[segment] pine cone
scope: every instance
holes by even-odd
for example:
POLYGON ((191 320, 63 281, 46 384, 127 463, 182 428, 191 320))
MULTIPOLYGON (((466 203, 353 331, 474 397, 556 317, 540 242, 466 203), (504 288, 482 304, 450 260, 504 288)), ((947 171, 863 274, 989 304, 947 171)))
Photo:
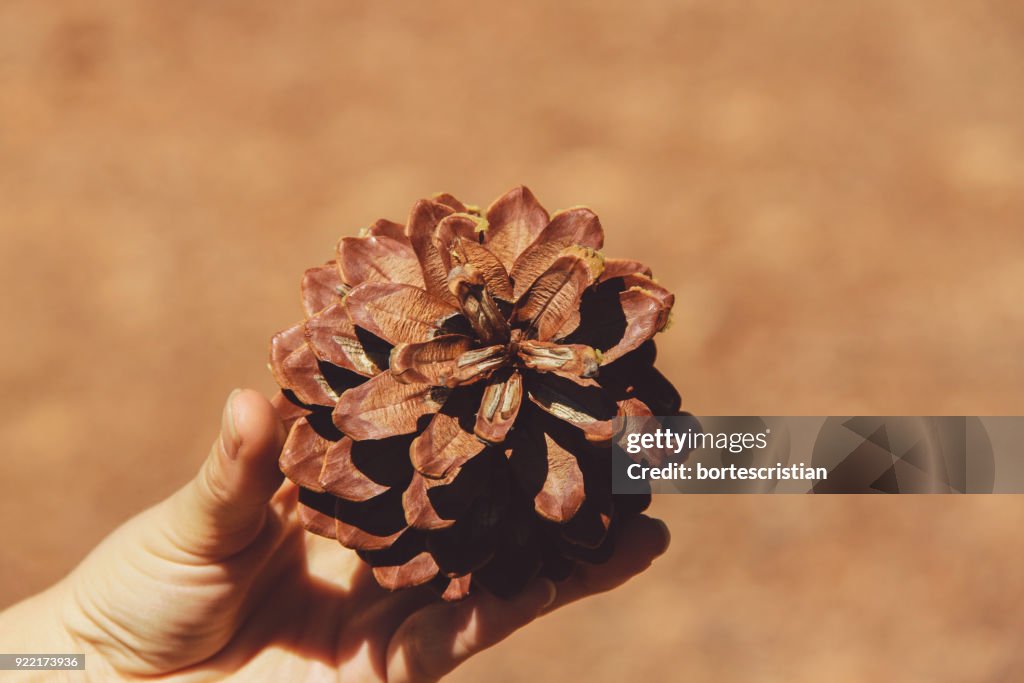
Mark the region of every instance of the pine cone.
POLYGON ((669 415, 679 412, 679 394, 653 366, 655 351, 652 336, 666 326, 674 296, 652 280, 650 269, 635 261, 602 258, 603 232, 597 216, 586 207, 559 211, 551 218, 527 188, 519 186, 496 200, 484 214, 446 194, 415 203, 406 227, 383 219, 358 236, 340 240, 335 261, 306 271, 301 289, 307 319, 273 336, 269 366, 283 390, 275 402, 291 429, 279 463, 285 475, 300 486, 300 516, 307 529, 358 551, 383 587, 394 589, 432 583, 447 601, 463 598, 477 584, 501 596, 514 595, 536 575, 564 579, 577 561, 600 562, 609 557, 620 520, 647 507, 649 495, 611 495, 611 419, 617 415, 669 415))

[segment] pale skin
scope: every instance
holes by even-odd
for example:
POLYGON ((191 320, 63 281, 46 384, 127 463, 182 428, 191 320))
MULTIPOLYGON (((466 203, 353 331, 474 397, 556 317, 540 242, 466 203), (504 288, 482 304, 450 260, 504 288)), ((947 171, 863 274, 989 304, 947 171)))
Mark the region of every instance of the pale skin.
POLYGON ((304 531, 296 518, 296 487, 283 479, 276 464, 285 432, 271 404, 258 391, 233 391, 223 413, 221 431, 197 476, 167 499, 135 516, 103 540, 71 573, 54 586, 0 613, 0 653, 86 653, 86 672, 21 672, 17 680, 174 681, 355 681, 420 682, 438 680, 469 657, 497 643, 544 614, 582 598, 614 588, 647 568, 668 546, 668 534, 662 522, 642 516, 629 523, 614 557, 605 565, 579 567, 572 577, 557 584, 538 578, 513 600, 500 600, 481 591, 456 604, 442 603, 426 588, 390 593, 380 588, 355 553, 304 531))

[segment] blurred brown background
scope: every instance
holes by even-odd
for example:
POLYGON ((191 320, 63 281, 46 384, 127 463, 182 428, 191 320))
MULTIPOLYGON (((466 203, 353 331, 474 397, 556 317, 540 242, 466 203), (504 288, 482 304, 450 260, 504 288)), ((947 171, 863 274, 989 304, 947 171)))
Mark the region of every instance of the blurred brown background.
MULTIPOLYGON (((0 371, 4 388, 0 417, 0 605, 55 581, 120 521, 181 485, 195 471, 216 429, 223 398, 236 384, 273 389, 264 365, 269 335, 299 316, 298 283, 303 269, 330 257, 336 240, 381 216, 402 220, 415 198, 445 189, 481 205, 516 183, 527 183, 549 208, 590 204, 605 221, 608 253, 644 259, 678 296, 675 324, 660 340, 660 366, 680 387, 689 410, 710 414, 1024 414, 1024 225, 1024 5, 1018 2, 560 2, 476 3, 6 0, 0 4, 0 371)), ((615 593, 565 610, 480 657, 453 677, 457 681, 889 681, 1013 681, 1024 676, 1018 646, 1024 619, 1024 498, 807 498, 781 497, 661 497, 654 506, 674 530, 673 548, 645 577, 615 593)))

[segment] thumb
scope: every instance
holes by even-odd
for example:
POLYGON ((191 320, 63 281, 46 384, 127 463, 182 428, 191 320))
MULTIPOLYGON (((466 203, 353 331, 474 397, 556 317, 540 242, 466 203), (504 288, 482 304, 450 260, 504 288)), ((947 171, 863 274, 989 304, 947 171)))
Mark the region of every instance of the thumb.
POLYGON ((283 477, 277 463, 285 436, 282 423, 271 403, 256 390, 235 390, 229 396, 223 412, 221 430, 196 477, 165 502, 166 515, 163 526, 169 539, 179 549, 208 561, 223 559, 245 548, 260 533, 266 518, 269 500, 280 485, 283 477))

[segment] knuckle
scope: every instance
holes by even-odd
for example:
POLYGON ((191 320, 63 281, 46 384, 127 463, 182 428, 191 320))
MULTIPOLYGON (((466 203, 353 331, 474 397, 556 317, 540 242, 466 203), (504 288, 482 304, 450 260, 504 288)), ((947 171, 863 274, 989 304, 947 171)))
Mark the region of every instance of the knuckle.
POLYGON ((409 682, 427 683, 439 680, 447 671, 444 662, 446 658, 443 639, 440 635, 441 629, 429 619, 418 617, 407 622, 406 627, 407 631, 402 650, 409 682))
POLYGON ((228 485, 216 448, 201 468, 199 475, 195 481, 202 499, 214 507, 225 507, 229 505, 232 499, 230 487, 228 485))

